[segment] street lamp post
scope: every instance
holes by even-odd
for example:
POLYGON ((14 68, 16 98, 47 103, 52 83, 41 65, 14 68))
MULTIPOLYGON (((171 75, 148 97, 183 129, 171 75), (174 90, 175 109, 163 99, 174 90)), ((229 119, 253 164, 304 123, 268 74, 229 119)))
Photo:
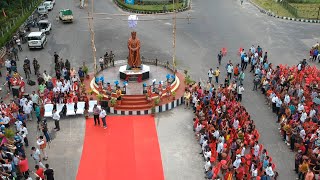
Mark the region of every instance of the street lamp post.
POLYGON ((91 38, 91 45, 93 56, 94 70, 94 74, 98 73, 97 72, 97 68, 96 55, 95 38, 95 35, 93 27, 94 26, 93 21, 94 5, 94 0, 91 0, 91 17, 89 11, 88 10, 88 14, 89 18, 88 17, 89 23, 89 27, 91 38))
POLYGON ((173 0, 173 12, 174 10, 173 16, 174 14, 173 21, 173 52, 172 59, 174 73, 176 69, 176 15, 175 4, 175 0, 173 0))

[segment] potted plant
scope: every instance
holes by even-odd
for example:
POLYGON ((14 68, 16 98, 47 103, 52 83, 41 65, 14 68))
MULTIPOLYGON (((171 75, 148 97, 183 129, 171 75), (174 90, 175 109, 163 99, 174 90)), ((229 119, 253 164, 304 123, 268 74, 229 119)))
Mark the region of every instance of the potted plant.
POLYGON ((110 102, 110 107, 114 107, 116 105, 117 101, 118 100, 114 97, 112 97, 109 102, 110 102))
POLYGON ((155 106, 154 105, 151 109, 151 115, 154 116, 155 116, 156 110, 155 106))
POLYGON ((82 68, 85 75, 88 80, 90 76, 89 75, 88 73, 89 69, 88 68, 84 63, 82 68))
POLYGON ((154 103, 155 105, 159 105, 160 101, 160 97, 156 97, 158 98, 154 99, 154 103))
POLYGON ((88 92, 89 95, 92 95, 94 93, 93 89, 90 88, 90 90, 88 92))
POLYGON ((99 101, 100 101, 104 98, 103 94, 99 94, 96 96, 99 101))
POLYGON ((174 90, 172 93, 173 100, 175 100, 176 92, 174 90))
POLYGON ((4 138, 3 136, 2 142, 5 143, 13 144, 14 142, 13 137, 14 139, 15 134, 14 130, 10 129, 5 129, 4 138))

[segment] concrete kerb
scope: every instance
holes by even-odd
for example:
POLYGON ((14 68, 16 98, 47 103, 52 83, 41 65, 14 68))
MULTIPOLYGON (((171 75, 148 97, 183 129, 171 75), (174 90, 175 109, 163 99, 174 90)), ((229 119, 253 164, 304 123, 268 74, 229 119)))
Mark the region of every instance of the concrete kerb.
POLYGON ((303 19, 298 19, 289 17, 285 17, 276 15, 272 12, 271 13, 262 8, 256 4, 251 0, 248 1, 254 6, 259 9, 261 13, 266 14, 269 16, 277 18, 286 20, 295 21, 310 23, 320 23, 320 20, 303 19))

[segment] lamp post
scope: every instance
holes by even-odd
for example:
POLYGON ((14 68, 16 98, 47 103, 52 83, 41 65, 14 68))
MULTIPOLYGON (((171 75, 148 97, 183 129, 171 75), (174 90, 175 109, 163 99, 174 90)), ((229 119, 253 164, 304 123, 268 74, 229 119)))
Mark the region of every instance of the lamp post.
POLYGON ((91 16, 89 10, 88 13, 89 27, 91 39, 91 45, 93 56, 94 70, 94 74, 98 73, 97 72, 97 68, 96 55, 95 38, 95 35, 93 27, 94 26, 93 21, 94 4, 94 0, 91 0, 91 16))
POLYGON ((173 21, 173 52, 172 59, 174 73, 176 70, 176 15, 175 4, 175 0, 173 0, 173 12, 174 10, 173 16, 174 14, 173 21))

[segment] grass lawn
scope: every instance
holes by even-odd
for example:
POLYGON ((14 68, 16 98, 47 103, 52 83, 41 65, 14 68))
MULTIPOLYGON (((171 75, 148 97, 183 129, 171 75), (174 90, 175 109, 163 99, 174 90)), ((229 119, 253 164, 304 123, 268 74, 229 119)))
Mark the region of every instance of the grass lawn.
MULTIPOLYGON (((137 5, 131 5, 123 3, 121 0, 116 0, 119 4, 127 8, 136 10, 145 11, 162 11, 164 6, 164 5, 141 5, 135 4, 137 5)), ((179 9, 183 7, 184 3, 175 3, 175 7, 174 7, 175 9, 179 9)), ((173 10, 173 4, 167 4, 169 5, 165 5, 168 11, 172 11, 173 10)))
POLYGON ((274 13, 280 16, 291 17, 293 17, 293 15, 279 4, 277 3, 273 0, 252 0, 253 2, 259 6, 267 11, 269 11, 269 10, 274 13))
POLYGON ((291 3, 289 4, 298 9, 298 16, 302 18, 315 19, 317 19, 318 15, 319 7, 320 7, 320 3, 315 3, 311 4, 307 3, 291 3))

